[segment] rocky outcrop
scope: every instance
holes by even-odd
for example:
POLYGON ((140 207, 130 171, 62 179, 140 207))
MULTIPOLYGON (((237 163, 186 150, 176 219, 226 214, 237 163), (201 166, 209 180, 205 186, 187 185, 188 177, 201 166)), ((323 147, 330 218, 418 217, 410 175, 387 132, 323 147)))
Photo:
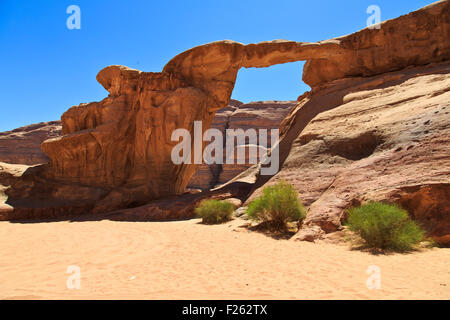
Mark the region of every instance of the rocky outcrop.
MULTIPOLYGON (((273 129, 278 128, 284 118, 298 102, 294 101, 270 101, 254 102, 246 104, 236 100, 230 100, 229 105, 221 109, 216 113, 210 128, 215 128, 220 130, 225 137, 227 129, 237 129, 241 128, 245 130, 249 128, 260 129, 273 129)), ((0 132, 0 162, 15 164, 35 165, 40 164, 47 163, 49 159, 40 147, 43 142, 48 139, 60 137, 62 133, 61 121, 52 121, 31 125, 5 132, 0 132)), ((205 164, 201 164, 196 172, 189 182, 187 187, 191 189, 199 189, 206 190, 226 182, 251 166, 247 160, 246 164, 239 165, 235 164, 222 165, 216 164, 209 165, 205 164)), ((270 147, 270 131, 268 131, 268 143, 270 147)), ((226 154, 225 145, 223 153, 226 154)))
MULTIPOLYGON (((237 104, 235 108, 231 104, 227 107, 218 111, 214 119, 211 127, 219 129, 226 138, 226 129, 234 130, 239 129, 247 130, 252 129, 258 130, 263 129, 267 129, 268 135, 267 143, 269 148, 272 141, 270 135, 270 129, 278 129, 281 123, 297 103, 296 101, 262 101, 258 102, 253 102, 245 104, 237 104)), ((252 166, 248 160, 248 153, 246 153, 245 164, 214 164, 210 165, 204 164, 200 165, 197 171, 189 183, 188 187, 206 190, 225 183, 237 176, 240 173, 252 166)), ((224 144, 223 154, 225 161, 226 153, 226 149, 224 144)), ((237 147, 248 147, 248 142, 245 145, 237 147)))
MULTIPOLYGON (((307 60, 303 80, 312 87, 311 103, 300 102, 301 116, 296 125, 287 125, 282 156, 287 156, 287 147, 301 132, 308 122, 320 113, 340 106, 350 91, 344 89, 338 93, 339 85, 353 87, 347 81, 338 79, 353 77, 369 77, 391 71, 450 59, 449 15, 450 1, 442 1, 402 17, 383 23, 380 29, 366 29, 348 36, 316 43, 307 43, 282 40, 246 45, 231 41, 221 41, 193 48, 176 56, 158 73, 143 72, 120 66, 111 66, 101 70, 96 79, 109 91, 109 96, 101 101, 72 107, 61 117, 63 136, 45 141, 41 149, 51 158, 49 163, 26 170, 7 190, 9 211, 4 209, 0 219, 17 219, 26 217, 51 216, 92 212, 104 212, 146 203, 150 200, 184 193, 187 184, 197 169, 197 164, 174 164, 171 160, 171 152, 176 143, 170 138, 174 129, 183 128, 193 132, 194 121, 202 121, 204 130, 210 127, 216 112, 228 104, 239 68, 264 67, 282 63, 307 60)), ((267 177, 258 178, 255 187, 267 181, 267 177)), ((362 141, 373 141, 371 137, 363 136, 362 141)), ((360 83, 365 83, 372 88, 364 79, 356 79, 360 83)), ((353 90, 364 91, 364 87, 358 86, 353 90)))
POLYGON ((449 0, 443 0, 401 17, 383 22, 380 29, 364 29, 350 35, 314 43, 309 43, 280 40, 255 44, 244 45, 229 41, 196 47, 177 56, 167 64, 163 71, 179 73, 199 83, 216 75, 223 79, 240 67, 268 67, 275 64, 306 60, 303 76, 303 81, 313 88, 334 80, 351 77, 370 76, 400 69, 413 65, 420 65, 447 60, 450 54, 450 20, 449 16, 450 4, 449 0))
POLYGON ((49 159, 45 153, 41 151, 40 146, 42 142, 50 138, 61 136, 61 125, 60 121, 52 121, 50 122, 43 122, 18 128, 11 131, 0 132, 0 162, 19 164, 32 165, 45 163, 49 161, 49 159))
MULTIPOLYGON (((294 185, 305 205, 309 207, 307 217, 296 239, 309 240, 326 237, 327 233, 340 230, 349 207, 373 200, 400 204, 433 235, 438 242, 447 243, 450 232, 450 156, 448 148, 450 144, 450 62, 406 69, 368 78, 340 80, 332 83, 317 92, 301 97, 295 111, 282 123, 283 139, 280 147, 286 158, 281 170, 268 184, 284 179, 294 185), (324 110, 310 121, 309 114, 318 109, 324 110)), ((260 193, 257 189, 252 198, 260 193)))

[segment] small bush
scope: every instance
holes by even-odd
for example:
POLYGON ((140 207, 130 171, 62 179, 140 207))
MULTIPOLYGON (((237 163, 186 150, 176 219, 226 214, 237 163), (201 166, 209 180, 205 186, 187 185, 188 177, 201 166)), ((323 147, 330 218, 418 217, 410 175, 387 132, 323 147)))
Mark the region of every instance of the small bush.
POLYGON ((351 230, 355 232, 365 241, 366 245, 372 248, 377 249, 400 251, 404 251, 411 250, 413 245, 419 243, 424 237, 425 233, 416 223, 409 218, 407 211, 395 205, 391 205, 377 202, 372 202, 356 208, 350 208, 347 224, 351 230))
POLYGON ((234 208, 232 204, 228 202, 209 199, 210 200, 203 200, 200 204, 195 210, 196 213, 199 218, 202 218, 202 222, 208 224, 213 224, 222 223, 227 221, 231 219, 231 216, 234 210, 234 208))
POLYGON ((278 184, 271 186, 265 187, 262 192, 262 195, 249 204, 246 214, 252 219, 268 223, 272 226, 278 228, 286 228, 288 221, 295 221, 304 219, 306 215, 306 211, 298 198, 298 194, 292 186, 285 182, 279 182, 278 184))

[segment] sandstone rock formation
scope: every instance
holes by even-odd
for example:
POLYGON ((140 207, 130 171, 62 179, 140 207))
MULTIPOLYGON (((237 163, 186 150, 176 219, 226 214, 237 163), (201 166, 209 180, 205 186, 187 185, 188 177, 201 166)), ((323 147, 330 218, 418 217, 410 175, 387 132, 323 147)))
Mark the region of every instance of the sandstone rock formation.
MULTIPOLYGON (((404 75, 397 79, 385 80, 381 74, 405 68, 450 60, 450 1, 441 1, 405 16, 382 23, 381 29, 365 29, 352 35, 316 43, 306 43, 282 40, 246 45, 231 41, 221 41, 193 48, 176 56, 158 73, 143 72, 120 66, 111 66, 101 70, 96 79, 109 91, 109 96, 101 101, 72 107, 61 117, 63 136, 45 141, 41 148, 50 158, 49 164, 30 168, 20 176, 2 183, 10 186, 5 192, 8 197, 0 212, 0 219, 11 219, 111 211, 116 209, 140 205, 157 198, 182 194, 197 168, 196 164, 175 165, 170 158, 171 151, 176 142, 170 140, 173 129, 184 128, 193 133, 193 121, 202 120, 204 130, 210 127, 216 112, 228 104, 238 70, 242 67, 266 67, 276 64, 306 60, 303 78, 312 88, 312 92, 304 97, 285 125, 284 139, 280 142, 282 163, 287 158, 292 144, 309 122, 320 113, 338 107, 347 101, 375 88, 381 89, 389 81, 400 81, 404 75)), ((359 157, 367 155, 379 146, 378 135, 366 134, 353 138, 362 145, 359 157)), ((346 143, 337 143, 334 153, 349 161, 356 160, 352 152, 345 151, 346 143)), ((260 176, 253 187, 257 188, 269 179, 265 176, 260 176)), ((243 176, 251 187, 249 176, 254 177, 254 167, 251 174, 240 174, 234 183, 243 176)), ((404 98, 411 100, 411 90, 404 98)), ((310 215, 309 222, 313 222, 314 215, 310 215)), ((241 186, 240 193, 248 187, 241 186)), ((231 188, 231 183, 223 188, 231 188)))
MULTIPOLYGON (((204 163, 198 166, 198 168, 196 172, 189 182, 187 187, 191 189, 195 189, 208 190, 217 184, 218 179, 222 171, 222 165, 218 164, 214 164, 208 165, 204 163)), ((211 125, 211 127, 219 130, 224 134, 229 125, 229 121, 231 116, 237 109, 239 107, 243 105, 243 103, 239 101, 235 100, 231 100, 227 107, 221 109, 217 112, 211 125)))
MULTIPOLYGON (((241 128, 245 130, 249 128, 257 129, 278 129, 282 121, 285 117, 297 103, 296 101, 270 101, 254 102, 246 104, 236 100, 230 100, 228 106, 219 110, 215 115, 211 127, 218 129, 226 136, 226 129, 237 129, 241 128)), ((60 121, 47 122, 30 125, 5 132, 0 132, 0 162, 15 164, 35 165, 46 163, 50 160, 41 149, 41 144, 46 140, 62 136, 62 127, 60 121)), ((251 166, 246 160, 246 164, 211 165, 201 164, 195 174, 191 179, 187 187, 193 189, 199 189, 206 190, 229 181, 237 175, 251 166)), ((268 143, 270 147, 270 130, 268 130, 268 143)), ((224 146, 224 154, 226 153, 224 146)))
POLYGON ((40 146, 42 142, 50 138, 61 136, 61 125, 60 121, 52 121, 50 122, 44 122, 26 126, 5 132, 0 132, 0 162, 19 164, 32 165, 45 163, 49 161, 49 159, 44 152, 41 151, 40 146))
MULTIPOLYGON (((326 237, 326 233, 340 230, 348 208, 361 203, 374 200, 400 204, 433 235, 438 242, 448 244, 450 232, 450 155, 449 151, 450 139, 450 62, 412 68, 367 78, 340 80, 333 82, 314 93, 300 97, 298 106, 282 125, 284 136, 280 147, 286 158, 281 171, 269 181, 269 185, 283 179, 294 185, 303 201, 309 208, 306 220, 296 239, 309 240, 326 237), (317 109, 325 110, 310 121, 309 114, 317 109)), ((261 190, 257 190, 250 199, 258 195, 261 190)))
POLYGON ((356 76, 368 76, 401 69, 413 65, 420 65, 447 60, 449 55, 450 23, 450 5, 448 1, 444 0, 435 3, 421 9, 395 19, 383 22, 380 29, 365 29, 359 32, 332 40, 337 41, 344 52, 323 59, 314 57, 308 60, 304 69, 303 80, 312 87, 334 80, 356 76))

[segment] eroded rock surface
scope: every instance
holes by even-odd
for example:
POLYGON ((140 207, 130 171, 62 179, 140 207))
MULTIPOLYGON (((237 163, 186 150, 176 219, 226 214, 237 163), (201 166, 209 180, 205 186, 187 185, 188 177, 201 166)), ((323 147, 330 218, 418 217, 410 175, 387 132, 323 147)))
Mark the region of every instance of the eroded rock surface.
MULTIPOLYGON (((253 129, 258 130, 263 129, 267 129, 267 146, 270 147, 272 140, 270 134, 272 129, 278 129, 281 123, 297 103, 296 101, 261 101, 259 102, 253 102, 245 104, 236 104, 235 102, 236 107, 230 105, 225 108, 218 111, 214 119, 211 127, 219 129, 223 134, 226 139, 231 139, 226 134, 226 129, 235 130, 240 129, 244 130, 253 129)), ((225 161, 226 154, 225 139, 223 152, 224 158, 224 164, 214 164, 210 165, 204 164, 200 165, 197 171, 189 183, 188 187, 193 188, 197 188, 205 190, 213 188, 225 183, 237 176, 237 175, 253 165, 249 163, 248 150, 248 143, 237 147, 236 149, 245 148, 244 164, 226 164, 225 161)), ((238 154, 235 149, 236 158, 238 154)))
MULTIPOLYGON (((327 233, 339 230, 346 215, 346 208, 373 200, 402 204, 440 243, 446 243, 450 234, 450 148, 450 62, 389 73, 369 78, 340 80, 310 95, 302 96, 295 111, 284 121, 282 130, 287 140, 282 142, 282 148, 287 155, 282 169, 268 184, 284 179, 296 187, 304 204, 309 207, 307 217, 296 239, 305 240, 322 237, 327 233), (305 119, 310 111, 318 108, 330 109, 319 114, 310 121, 305 119)), ((258 189, 252 197, 260 194, 258 189)))
POLYGON ((364 29, 359 32, 332 40, 339 42, 340 47, 344 49, 343 54, 336 54, 325 59, 321 58, 310 58, 305 65, 303 80, 312 87, 334 80, 356 76, 368 76, 396 70, 413 65, 420 65, 447 60, 450 52, 449 44, 450 38, 450 1, 444 0, 397 18, 383 22, 379 30, 364 29))
MULTIPOLYGON (((270 129, 278 129, 282 121, 285 117, 297 103, 296 101, 266 101, 254 102, 246 104, 236 100, 230 100, 228 106, 219 110, 215 115, 211 127, 220 130, 226 137, 226 129, 241 129, 246 130, 250 128, 257 129, 268 129, 268 145, 270 148, 270 129)), ((0 162, 15 164, 35 165, 47 163, 49 159, 45 153, 41 149, 41 144, 46 140, 62 136, 62 127, 60 121, 47 122, 30 125, 5 132, 0 132, 0 162)), ((228 181, 251 166, 248 162, 248 156, 245 164, 230 164, 226 165, 211 164, 213 165, 202 164, 191 179, 187 187, 191 189, 199 189, 206 190, 215 187, 228 181)), ((225 145, 223 154, 226 154, 225 145)))

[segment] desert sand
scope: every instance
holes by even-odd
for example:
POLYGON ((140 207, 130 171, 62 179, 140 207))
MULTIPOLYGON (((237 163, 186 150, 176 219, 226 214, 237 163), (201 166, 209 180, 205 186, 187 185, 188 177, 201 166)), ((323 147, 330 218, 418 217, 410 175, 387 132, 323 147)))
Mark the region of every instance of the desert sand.
POLYGON ((289 240, 277 240, 260 233, 243 228, 245 221, 237 219, 225 224, 212 226, 204 225, 197 219, 184 221, 166 222, 117 222, 111 221, 16 223, 0 222, 1 255, 0 266, 0 299, 7 299, 357 299, 450 299, 450 249, 435 248, 422 250, 408 254, 373 255, 369 253, 351 249, 348 244, 312 243, 289 240), (377 265, 381 271, 381 289, 369 290, 366 284, 369 275, 365 272, 370 265, 377 265), (81 289, 67 289, 66 282, 69 276, 66 269, 70 265, 80 266, 81 289))

